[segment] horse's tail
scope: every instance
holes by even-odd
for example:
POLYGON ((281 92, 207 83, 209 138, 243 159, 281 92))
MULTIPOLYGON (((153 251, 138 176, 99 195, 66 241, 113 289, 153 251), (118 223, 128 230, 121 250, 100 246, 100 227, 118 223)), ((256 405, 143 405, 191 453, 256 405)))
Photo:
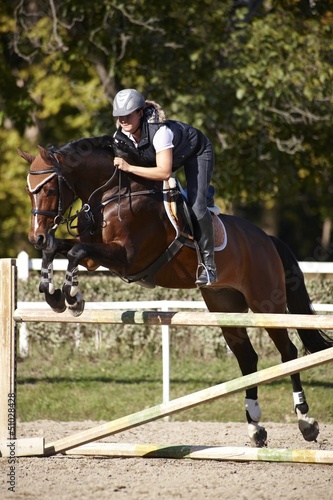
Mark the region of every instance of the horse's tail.
MULTIPOLYGON (((284 267, 285 273, 287 304, 288 311, 292 314, 316 314, 313 308, 304 281, 304 277, 297 260, 295 256, 289 247, 279 239, 272 236, 270 237, 278 252, 284 267)), ((322 350, 333 347, 333 339, 324 332, 320 330, 310 329, 298 329, 298 334, 307 352, 313 353, 322 350)))

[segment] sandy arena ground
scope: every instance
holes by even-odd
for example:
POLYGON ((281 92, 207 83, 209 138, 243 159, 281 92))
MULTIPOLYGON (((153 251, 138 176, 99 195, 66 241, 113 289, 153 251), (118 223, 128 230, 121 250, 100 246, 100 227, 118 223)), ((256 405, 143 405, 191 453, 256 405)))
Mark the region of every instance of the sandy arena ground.
MULTIPOLYGON (((209 499, 270 500, 276 499, 307 500, 328 499, 333 498, 333 465, 262 462, 235 462, 183 459, 75 457, 58 455, 46 458, 18 458, 15 467, 16 493, 7 490, 6 477, 9 470, 8 459, 0 458, 0 499, 63 499, 126 500, 161 499, 165 500, 184 499, 194 500, 209 499)), ((227 446, 248 446, 246 423, 217 423, 156 421, 109 437, 101 441, 136 443, 147 443, 227 446)), ((333 450, 333 424, 321 424, 318 443, 307 443, 302 439, 296 424, 264 423, 268 432, 270 448, 307 449, 324 449, 333 450)), ((48 442, 100 424, 95 422, 68 422, 38 421, 18 424, 18 437, 45 437, 48 442)))

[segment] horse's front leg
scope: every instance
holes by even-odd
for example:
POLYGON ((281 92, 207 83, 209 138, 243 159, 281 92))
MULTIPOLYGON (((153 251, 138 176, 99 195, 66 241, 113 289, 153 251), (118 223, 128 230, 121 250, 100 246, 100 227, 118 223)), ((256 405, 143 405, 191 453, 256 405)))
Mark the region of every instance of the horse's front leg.
POLYGON ((67 268, 65 280, 62 289, 65 299, 66 306, 71 314, 76 317, 81 315, 84 310, 85 301, 84 301, 83 297, 79 291, 78 280, 78 265, 73 265, 70 260, 67 268))
POLYGON ((56 290, 53 278, 53 261, 56 255, 59 254, 65 256, 70 249, 76 244, 77 240, 58 239, 51 237, 47 246, 42 253, 42 257, 41 280, 39 286, 39 291, 44 294, 45 300, 55 312, 59 313, 64 312, 66 308, 65 297, 60 288, 56 290))
POLYGON ((65 299, 64 295, 60 289, 55 289, 53 278, 53 259, 49 261, 49 257, 43 253, 42 259, 41 280, 39 285, 39 289, 40 293, 44 293, 45 300, 49 305, 55 312, 60 313, 64 312, 66 308, 65 299))
POLYGON ((45 295, 45 300, 55 312, 60 313, 66 309, 65 298, 61 290, 55 288, 53 277, 53 261, 56 255, 59 254, 65 255, 75 242, 74 240, 57 239, 50 235, 48 244, 42 253, 42 257, 41 280, 39 286, 39 291, 45 295))
POLYGON ((84 265, 89 270, 94 270, 101 265, 106 267, 121 276, 125 271, 127 263, 126 258, 126 252, 123 246, 116 243, 105 244, 101 243, 78 243, 67 253, 68 265, 65 282, 62 288, 69 311, 75 316, 79 316, 83 312, 85 303, 79 290, 78 273, 78 268, 79 264, 84 265))

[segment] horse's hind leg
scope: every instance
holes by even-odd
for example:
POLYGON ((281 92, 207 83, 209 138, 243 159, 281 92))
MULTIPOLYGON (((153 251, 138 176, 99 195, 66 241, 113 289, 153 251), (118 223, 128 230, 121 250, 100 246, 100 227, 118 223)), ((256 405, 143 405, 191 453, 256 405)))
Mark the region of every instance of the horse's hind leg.
MULTIPOLYGON (((223 334, 228 345, 236 357, 243 376, 256 372, 257 368, 258 357, 251 343, 247 333, 246 328, 223 328, 223 334)), ((247 421, 248 421, 248 432, 252 445, 258 447, 263 447, 267 445, 267 433, 265 428, 259 424, 261 416, 261 410, 258 401, 258 387, 253 387, 246 390, 245 405, 247 421)))
MULTIPOLYGON (((315 441, 319 433, 319 427, 317 422, 312 418, 308 416, 309 409, 301 383, 300 374, 296 373, 291 376, 293 392, 294 409, 298 419, 299 428, 303 436, 306 441, 315 441)), ((270 336, 280 353, 282 362, 290 361, 297 358, 298 351, 296 347, 289 338, 288 331, 285 329, 267 329, 270 336)))
MULTIPOLYGON (((230 349, 235 355, 241 371, 243 375, 248 375, 257 371, 258 356, 253 347, 248 336, 246 328, 242 328, 222 327, 224 337, 230 349)), ((248 307, 243 294, 233 289, 218 289, 202 288, 201 292, 209 310, 212 312, 246 312, 248 307)), ((267 440, 267 433, 264 427, 260 426, 261 410, 257 399, 258 391, 257 386, 246 390, 245 405, 247 421, 248 421, 248 432, 252 445, 259 447, 266 446, 267 440)))

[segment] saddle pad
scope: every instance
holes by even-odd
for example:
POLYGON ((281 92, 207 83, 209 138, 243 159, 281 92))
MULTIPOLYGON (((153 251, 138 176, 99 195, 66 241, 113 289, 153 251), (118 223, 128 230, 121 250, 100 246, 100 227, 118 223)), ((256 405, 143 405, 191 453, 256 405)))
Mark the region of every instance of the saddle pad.
MULTIPOLYGON (((211 213, 214 230, 214 234, 215 244, 214 251, 221 251, 226 247, 227 243, 227 235, 225 227, 223 223, 218 216, 220 209, 216 206, 208 207, 211 213)), ((179 228, 177 217, 177 208, 175 203, 170 203, 168 193, 168 189, 176 187, 176 182, 175 178, 171 177, 168 181, 164 181, 163 187, 165 191, 164 196, 164 203, 165 209, 170 221, 178 234, 179 228)))
POLYGON ((214 230, 215 247, 214 250, 216 251, 220 251, 224 249, 226 247, 227 243, 227 235, 225 227, 223 223, 218 216, 212 213, 211 212, 214 230))

